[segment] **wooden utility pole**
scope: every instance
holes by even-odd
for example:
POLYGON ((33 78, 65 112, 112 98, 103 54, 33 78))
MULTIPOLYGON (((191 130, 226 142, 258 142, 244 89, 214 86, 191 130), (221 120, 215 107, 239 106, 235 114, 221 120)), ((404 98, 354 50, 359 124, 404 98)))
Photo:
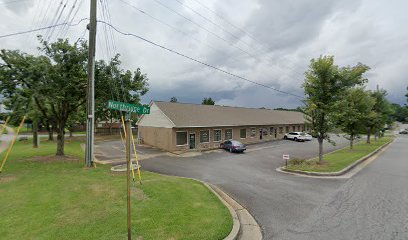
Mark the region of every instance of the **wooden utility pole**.
POLYGON ((95 59, 96 30, 97 1, 98 0, 90 0, 90 22, 88 26, 89 34, 89 39, 88 62, 88 69, 87 102, 87 115, 86 144, 85 159, 87 167, 91 167, 94 159, 94 123, 95 119, 94 108, 95 107, 94 100, 94 95, 95 59))
POLYGON ((130 180, 131 154, 131 138, 132 134, 131 125, 130 119, 127 119, 125 123, 126 137, 126 155, 127 169, 126 173, 127 181, 127 222, 128 236, 128 240, 131 240, 131 199, 130 188, 131 182, 130 184, 131 178, 130 180))

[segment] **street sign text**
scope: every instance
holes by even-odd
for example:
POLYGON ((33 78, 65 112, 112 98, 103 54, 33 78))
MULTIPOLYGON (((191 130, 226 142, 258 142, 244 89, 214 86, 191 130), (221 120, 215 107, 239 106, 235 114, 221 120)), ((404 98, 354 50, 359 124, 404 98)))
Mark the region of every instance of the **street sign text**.
POLYGON ((140 106, 132 104, 114 101, 113 100, 109 100, 108 103, 108 108, 111 109, 128 112, 140 114, 150 114, 150 107, 148 106, 140 106))

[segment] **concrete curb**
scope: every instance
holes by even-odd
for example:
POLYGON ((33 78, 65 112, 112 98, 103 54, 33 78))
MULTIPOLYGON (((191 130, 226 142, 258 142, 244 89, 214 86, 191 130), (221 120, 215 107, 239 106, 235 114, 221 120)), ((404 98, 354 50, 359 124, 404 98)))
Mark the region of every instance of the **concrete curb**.
POLYGON ((227 207, 232 217, 233 222, 233 226, 231 231, 228 236, 223 239, 226 240, 236 240, 238 239, 238 235, 240 231, 241 227, 241 223, 240 222, 237 214, 233 207, 226 201, 229 199, 226 199, 219 194, 218 192, 223 192, 220 190, 216 191, 215 189, 217 189, 216 187, 205 182, 204 182, 194 179, 195 180, 200 182, 210 190, 213 194, 217 196, 220 201, 227 207))
POLYGON ((347 173, 354 168, 373 156, 378 153, 394 141, 394 139, 391 140, 391 141, 383 145, 367 155, 361 158, 355 162, 343 169, 339 171, 335 172, 309 172, 298 170, 294 170, 286 169, 284 166, 277 169, 276 170, 280 172, 293 173, 295 173, 301 175, 313 176, 330 177, 339 176, 343 175, 347 173))
POLYGON ((211 184, 200 181, 205 185, 223 202, 225 206, 229 209, 234 221, 233 228, 229 235, 224 239, 227 240, 263 240, 262 232, 260 227, 256 221, 248 211, 242 206, 229 196, 219 188, 211 184))

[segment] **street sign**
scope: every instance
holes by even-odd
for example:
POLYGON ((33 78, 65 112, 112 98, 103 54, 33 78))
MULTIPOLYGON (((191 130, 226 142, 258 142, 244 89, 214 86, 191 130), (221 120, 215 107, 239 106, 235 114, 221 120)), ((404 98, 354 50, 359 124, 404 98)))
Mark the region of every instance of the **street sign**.
POLYGON ((114 101, 113 100, 109 100, 108 103, 108 108, 111 109, 128 112, 132 113, 143 114, 150 114, 150 107, 148 106, 140 106, 132 104, 114 101))
POLYGON ((283 160, 290 160, 290 155, 288 154, 283 154, 283 160))

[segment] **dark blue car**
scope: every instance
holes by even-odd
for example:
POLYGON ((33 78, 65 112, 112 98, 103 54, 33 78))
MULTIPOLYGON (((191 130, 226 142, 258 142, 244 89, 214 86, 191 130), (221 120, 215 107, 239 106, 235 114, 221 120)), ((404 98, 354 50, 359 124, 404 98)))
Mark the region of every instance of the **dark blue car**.
POLYGON ((241 152, 241 153, 245 151, 246 150, 246 146, 240 142, 235 140, 227 140, 220 144, 220 148, 226 149, 232 153, 233 152, 241 152))

